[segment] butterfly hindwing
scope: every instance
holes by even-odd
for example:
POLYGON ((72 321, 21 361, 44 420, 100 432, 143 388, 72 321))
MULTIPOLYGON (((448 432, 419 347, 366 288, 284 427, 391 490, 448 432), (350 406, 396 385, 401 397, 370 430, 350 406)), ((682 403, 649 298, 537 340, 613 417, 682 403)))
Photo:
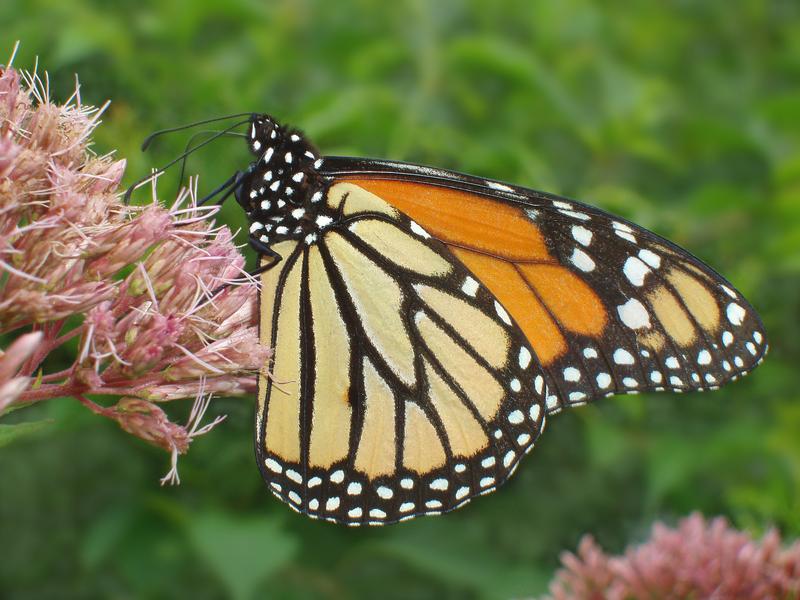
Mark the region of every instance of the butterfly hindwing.
POLYGON ((335 216, 313 243, 283 242, 272 247, 284 260, 262 275, 261 339, 276 349, 271 376, 260 379, 256 447, 260 467, 273 492, 297 510, 319 518, 350 524, 385 523, 451 510, 497 487, 512 473, 522 455, 529 451, 544 425, 546 385, 529 342, 490 290, 477 280, 448 247, 415 222, 373 194, 347 183, 332 184, 326 199, 335 216))

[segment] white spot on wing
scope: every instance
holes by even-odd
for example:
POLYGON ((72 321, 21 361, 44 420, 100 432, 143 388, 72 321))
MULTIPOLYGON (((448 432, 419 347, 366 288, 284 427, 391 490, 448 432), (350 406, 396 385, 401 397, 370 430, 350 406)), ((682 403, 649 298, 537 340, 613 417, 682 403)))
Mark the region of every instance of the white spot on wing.
POLYGON ((708 350, 704 349, 699 352, 697 359, 697 363, 701 365, 707 365, 711 363, 711 356, 708 350))
POLYGON ((271 458, 267 458, 264 462, 265 466, 270 470, 278 474, 282 473, 283 468, 278 462, 271 458))
POLYGON ((510 192, 514 192, 513 188, 510 187, 501 183, 496 182, 487 180, 486 183, 490 188, 501 191, 510 192))
POLYGON ((728 320, 734 325, 738 326, 742 324, 746 313, 745 309, 739 305, 735 303, 730 303, 727 307, 726 312, 728 320))
POLYGON ((476 280, 469 276, 467 276, 464 281, 461 288, 464 293, 472 297, 475 297, 479 288, 479 284, 476 280))
POLYGON ((617 221, 613 221, 612 225, 615 230, 623 231, 624 232, 631 233, 634 231, 629 226, 623 223, 617 221))
POLYGON ((650 328, 650 322, 649 314, 641 302, 635 298, 631 298, 624 304, 617 307, 620 318, 625 326, 632 329, 650 328))
POLYGON ((585 221, 590 220, 590 216, 584 213, 576 211, 567 210, 559 209, 559 212, 565 215, 576 219, 585 221))
POLYGON ((495 300, 494 305, 495 305, 495 309, 498 315, 507 325, 512 325, 511 320, 507 312, 499 302, 495 300))
POLYGON ((661 258, 655 253, 648 249, 641 249, 638 254, 639 258, 646 263, 651 267, 655 269, 659 268, 661 264, 661 258))
POLYGON ((410 221, 410 226, 411 230, 418 235, 426 239, 431 238, 430 234, 414 221, 410 221))
POLYGON ((606 389, 610 386, 612 381, 611 376, 607 373, 603 372, 596 375, 596 379, 598 387, 602 389, 606 389))
POLYGON ((617 348, 613 355, 613 359, 616 364, 623 365, 630 365, 634 364, 634 357, 626 350, 622 348, 617 348))
POLYGON ((527 369, 531 361, 532 355, 531 357, 530 351, 524 346, 520 348, 519 355, 519 365, 522 370, 527 369))
POLYGON ((508 421, 513 424, 517 425, 522 423, 524 419, 523 413, 519 410, 515 410, 508 415, 508 421))
POLYGON ((627 279, 635 286, 640 287, 643 285, 645 277, 650 271, 649 267, 643 262, 639 258, 631 256, 626 261, 623 267, 623 271, 627 279))
POLYGON ((582 250, 576 247, 575 246, 570 260, 576 267, 585 272, 590 272, 594 270, 596 266, 594 260, 582 250))
POLYGON ((588 247, 590 244, 593 236, 592 232, 588 229, 580 225, 574 225, 571 229, 572 237, 579 243, 584 246, 588 247))

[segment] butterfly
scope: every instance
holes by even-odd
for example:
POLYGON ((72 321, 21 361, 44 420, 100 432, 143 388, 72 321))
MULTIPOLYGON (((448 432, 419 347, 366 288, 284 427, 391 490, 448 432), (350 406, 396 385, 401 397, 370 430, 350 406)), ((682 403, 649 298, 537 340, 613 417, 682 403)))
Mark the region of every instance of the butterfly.
POLYGON ((255 423, 255 448, 259 468, 272 493, 292 508, 311 517, 351 525, 381 525, 451 511, 504 484, 537 441, 550 415, 613 394, 664 391, 712 390, 747 373, 762 361, 768 346, 757 313, 733 286, 702 262, 674 244, 630 222, 576 201, 508 184, 434 168, 382 160, 322 156, 300 131, 285 127, 266 114, 254 114, 248 120, 247 146, 255 157, 247 169, 231 178, 230 190, 249 218, 249 240, 260 256, 260 339, 275 350, 270 372, 260 376, 255 423))

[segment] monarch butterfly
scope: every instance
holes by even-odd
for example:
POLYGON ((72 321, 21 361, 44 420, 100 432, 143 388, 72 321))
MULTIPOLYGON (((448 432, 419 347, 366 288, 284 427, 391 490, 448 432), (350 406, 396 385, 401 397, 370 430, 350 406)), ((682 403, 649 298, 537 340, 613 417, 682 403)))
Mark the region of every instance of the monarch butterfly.
POLYGON ((453 510, 503 484, 533 446, 551 414, 612 394, 715 389, 759 365, 768 347, 758 314, 726 280, 682 248, 632 223, 572 200, 495 181, 417 165, 379 160, 321 156, 301 132, 282 126, 266 114, 252 114, 246 139, 255 160, 225 185, 248 215, 250 243, 260 254, 260 336, 275 352, 270 376, 260 376, 255 423, 255 447, 259 468, 272 493, 300 513, 346 525, 385 524, 453 510))

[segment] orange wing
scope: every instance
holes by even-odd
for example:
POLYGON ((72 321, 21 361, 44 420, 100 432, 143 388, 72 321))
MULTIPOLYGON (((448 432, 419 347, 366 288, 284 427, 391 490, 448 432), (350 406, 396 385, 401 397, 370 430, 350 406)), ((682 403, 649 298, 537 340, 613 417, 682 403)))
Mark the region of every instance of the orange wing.
POLYGON ((656 235, 590 207, 552 197, 510 199, 513 193, 499 195, 493 190, 517 191, 500 183, 480 191, 446 182, 428 183, 406 179, 346 175, 336 179, 355 184, 387 201, 440 241, 475 275, 476 280, 491 292, 528 339, 544 372, 548 411, 552 412, 610 394, 644 391, 711 389, 746 372, 761 360, 766 348, 758 315, 726 281, 689 254, 656 235))

